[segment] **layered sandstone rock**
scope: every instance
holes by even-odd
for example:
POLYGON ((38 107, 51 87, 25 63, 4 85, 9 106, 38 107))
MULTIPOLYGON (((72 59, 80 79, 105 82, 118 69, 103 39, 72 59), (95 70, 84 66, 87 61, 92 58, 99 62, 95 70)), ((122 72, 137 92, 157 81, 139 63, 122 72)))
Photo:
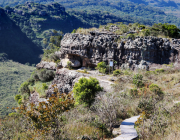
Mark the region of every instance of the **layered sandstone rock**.
POLYGON ((130 39, 125 39, 118 43, 117 41, 120 36, 116 35, 111 32, 100 32, 94 31, 87 35, 79 34, 65 34, 65 35, 61 42, 61 50, 58 54, 61 60, 67 58, 79 61, 83 67, 95 67, 99 62, 103 61, 109 64, 109 62, 114 60, 118 63, 114 64, 116 68, 134 69, 144 69, 148 70, 152 64, 157 64, 157 65, 173 63, 179 63, 179 50, 180 40, 174 39, 171 40, 162 38, 152 37, 138 37, 134 40, 130 39))

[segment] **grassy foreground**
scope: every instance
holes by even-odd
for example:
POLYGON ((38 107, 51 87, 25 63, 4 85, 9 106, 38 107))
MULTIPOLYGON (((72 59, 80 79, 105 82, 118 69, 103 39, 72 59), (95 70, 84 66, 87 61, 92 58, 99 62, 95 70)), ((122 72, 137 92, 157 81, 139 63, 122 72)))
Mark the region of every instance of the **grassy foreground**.
MULTIPOLYGON (((180 89, 180 71, 173 69, 173 66, 169 65, 164 65, 164 68, 153 71, 137 71, 135 72, 127 70, 118 70, 118 72, 114 72, 114 76, 116 76, 118 80, 114 81, 114 92, 110 93, 101 92, 97 94, 95 100, 91 106, 91 107, 86 106, 83 104, 74 106, 64 112, 64 108, 61 103, 63 102, 68 104, 68 99, 71 103, 76 102, 70 96, 64 100, 54 97, 48 101, 52 102, 49 105, 44 102, 39 108, 32 106, 31 110, 25 111, 24 114, 19 113, 11 114, 4 119, 0 121, 1 125, 0 128, 2 131, 0 134, 0 138, 5 139, 9 138, 12 139, 25 139, 29 138, 36 139, 55 139, 68 140, 66 139, 74 140, 86 138, 99 140, 102 139, 110 139, 117 136, 113 132, 113 128, 121 123, 125 119, 137 115, 141 115, 140 119, 136 122, 136 128, 139 135, 139 139, 154 140, 160 140, 158 139, 168 140, 172 138, 176 140, 180 139, 180 109, 179 111, 180 104, 175 102, 180 100, 179 87, 180 89), (37 111, 41 113, 36 116, 37 111), (60 113, 57 112, 58 109, 60 113)), ((21 110, 24 111, 23 106, 21 106, 21 110)))

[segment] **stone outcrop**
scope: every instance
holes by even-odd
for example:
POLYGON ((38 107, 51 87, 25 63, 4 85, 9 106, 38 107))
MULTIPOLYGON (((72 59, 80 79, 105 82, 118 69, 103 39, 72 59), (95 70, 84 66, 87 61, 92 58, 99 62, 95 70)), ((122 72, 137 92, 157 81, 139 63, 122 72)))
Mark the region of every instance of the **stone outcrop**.
POLYGON ((157 64, 157 65, 173 63, 179 63, 179 50, 180 40, 174 39, 171 40, 163 38, 151 37, 138 37, 134 40, 130 39, 123 39, 118 43, 117 41, 120 36, 116 35, 111 32, 103 32, 93 31, 86 35, 82 34, 65 34, 65 35, 61 42, 61 51, 57 53, 60 59, 71 59, 79 61, 83 67, 95 67, 99 62, 103 61, 109 64, 110 61, 116 61, 115 67, 118 68, 132 69, 133 70, 140 69, 144 69, 148 70, 152 64, 157 64))
POLYGON ((180 69, 179 53, 180 51, 180 40, 176 39, 169 40, 169 39, 153 37, 136 37, 134 40, 130 39, 123 39, 118 43, 119 36, 111 32, 100 32, 94 31, 86 35, 80 34, 65 34, 65 35, 61 42, 61 50, 54 53, 61 60, 57 68, 56 67, 55 63, 51 63, 42 61, 41 63, 37 65, 37 68, 56 69, 56 73, 56 75, 52 83, 49 87, 47 91, 47 98, 54 94, 54 89, 53 85, 56 85, 60 93, 67 93, 71 92, 75 83, 82 77, 89 77, 91 76, 97 78, 100 84, 106 92, 112 92, 111 85, 114 83, 97 75, 99 74, 92 73, 88 74, 76 72, 75 70, 69 70, 61 67, 67 67, 67 62, 70 61, 73 67, 77 68, 80 67, 95 67, 99 62, 103 61, 109 64, 110 61, 116 61, 115 68, 129 69, 136 70, 140 69, 149 70, 154 70, 161 67, 163 63, 164 64, 174 63, 175 68, 180 69))
POLYGON ((62 68, 64 69, 58 69, 56 72, 55 78, 54 79, 52 83, 49 87, 47 92, 47 96, 50 97, 52 93, 53 94, 54 93, 54 89, 53 85, 56 85, 58 89, 59 92, 62 93, 67 93, 71 92, 75 83, 76 82, 77 82, 80 77, 84 77, 85 76, 81 73, 78 73, 78 72, 66 69, 62 68))
POLYGON ((44 102, 48 103, 47 99, 43 98, 40 98, 39 93, 35 92, 33 93, 31 93, 29 98, 29 102, 35 104, 37 107, 39 104, 39 102, 44 102))
POLYGON ((41 61, 41 62, 36 65, 36 68, 39 69, 43 69, 56 70, 56 63, 52 62, 41 61))
POLYGON ((111 85, 115 84, 107 79, 111 78, 107 76, 106 78, 101 76, 98 76, 98 73, 94 72, 95 71, 90 71, 89 74, 81 73, 74 70, 69 70, 65 68, 61 68, 63 69, 58 69, 56 72, 55 78, 54 79, 49 87, 47 91, 47 97, 50 97, 53 93, 54 95, 54 89, 53 85, 56 85, 57 88, 60 93, 68 93, 72 91, 73 89, 74 84, 81 78, 83 77, 87 78, 91 77, 95 77, 99 82, 100 86, 103 87, 103 91, 108 92, 112 92, 113 90, 113 88, 111 86, 111 85))

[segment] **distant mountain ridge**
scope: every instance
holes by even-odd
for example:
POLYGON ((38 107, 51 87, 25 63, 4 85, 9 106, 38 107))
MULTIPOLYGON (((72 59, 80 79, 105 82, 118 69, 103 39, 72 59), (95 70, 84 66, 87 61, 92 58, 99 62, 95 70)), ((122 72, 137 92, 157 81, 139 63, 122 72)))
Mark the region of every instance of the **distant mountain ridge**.
MULTIPOLYGON (((179 17, 177 20, 177 18, 180 14, 180 2, 179 4, 177 0, 156 0, 158 1, 152 0, 65 0, 31 0, 33 2, 44 4, 49 4, 53 2, 57 2, 63 5, 67 10, 67 8, 79 10, 96 10, 107 11, 117 16, 134 18, 135 19, 146 21, 145 23, 150 23, 152 26, 152 23, 158 23, 160 22, 165 23, 169 23, 174 24, 180 27, 180 21, 179 17)), ((9 5, 11 6, 15 6, 19 4, 23 4, 30 0, 24 0, 19 1, 13 0, 8 0, 6 1, 0 0, 0 4, 2 7, 5 6, 9 5)))

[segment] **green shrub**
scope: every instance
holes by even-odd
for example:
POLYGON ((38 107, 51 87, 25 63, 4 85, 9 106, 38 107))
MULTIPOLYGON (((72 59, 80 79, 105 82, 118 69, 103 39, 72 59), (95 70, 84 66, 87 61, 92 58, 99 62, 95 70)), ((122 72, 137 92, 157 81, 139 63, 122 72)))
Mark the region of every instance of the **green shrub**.
POLYGON ((96 69, 100 71, 98 72, 105 74, 107 70, 107 66, 105 62, 101 61, 103 62, 99 62, 97 65, 96 69))
POLYGON ((60 63, 60 59, 59 59, 55 61, 56 64, 60 63))
POLYGON ((135 87, 135 89, 130 89, 130 95, 133 96, 137 96, 138 95, 138 91, 135 87))
POLYGON ((113 76, 117 76, 121 74, 121 70, 117 70, 113 71, 113 76))
POLYGON ((55 75, 54 72, 55 71, 44 69, 41 70, 37 72, 38 74, 38 76, 39 80, 43 82, 47 82, 53 80, 55 75))
POLYGON ((70 33, 76 33, 76 29, 75 29, 70 33))
POLYGON ((17 103, 21 98, 22 100, 22 96, 19 94, 15 96, 15 99, 17 103))
POLYGON ((137 75, 134 75, 133 80, 133 84, 138 88, 145 86, 144 85, 143 80, 142 82, 143 76, 139 74, 135 74, 137 75))
POLYGON ((72 64, 69 60, 67 63, 67 65, 68 69, 72 69, 72 64))
POLYGON ((146 71, 145 76, 149 76, 153 74, 155 74, 155 72, 153 71, 146 71))
POLYGON ((145 114, 147 118, 150 114, 152 114, 154 108, 153 101, 150 99, 143 99, 139 101, 138 107, 141 111, 141 112, 145 111, 145 114))
POLYGON ((90 77, 89 79, 85 78, 83 78, 79 79, 78 83, 75 83, 73 90, 74 96, 76 103, 76 104, 80 103, 78 104, 83 104, 84 102, 84 104, 89 106, 90 107, 95 98, 97 92, 102 91, 103 89, 101 86, 100 88, 99 81, 95 78, 90 77))
POLYGON ((22 103, 22 99, 19 99, 18 102, 19 105, 23 104, 22 103))
POLYGON ((29 78, 27 81, 29 84, 30 85, 32 86, 33 84, 34 86, 35 80, 34 78, 29 78))
POLYGON ((8 116, 13 117, 17 116, 18 114, 15 112, 11 112, 13 113, 9 113, 8 116))
POLYGON ((42 84, 44 90, 47 90, 48 88, 47 84, 45 83, 42 84))
POLYGON ((30 94, 30 90, 28 86, 29 86, 29 84, 26 80, 26 82, 22 83, 19 89, 19 92, 22 94, 28 93, 29 96, 30 94))
POLYGON ((156 95, 157 95, 162 98, 164 94, 160 87, 159 86, 155 84, 151 84, 149 87, 150 91, 154 92, 155 94, 156 95))
POLYGON ((128 34, 127 37, 131 38, 133 41, 135 39, 135 35, 133 34, 128 34))
POLYGON ((160 73, 162 73, 166 71, 163 69, 156 69, 155 72, 160 73))
POLYGON ((49 83, 43 83, 39 81, 34 84, 36 85, 30 86, 29 87, 31 92, 36 91, 38 94, 39 92, 40 97, 42 97, 46 96, 46 92, 44 91, 48 89, 48 85, 47 84, 49 83))

